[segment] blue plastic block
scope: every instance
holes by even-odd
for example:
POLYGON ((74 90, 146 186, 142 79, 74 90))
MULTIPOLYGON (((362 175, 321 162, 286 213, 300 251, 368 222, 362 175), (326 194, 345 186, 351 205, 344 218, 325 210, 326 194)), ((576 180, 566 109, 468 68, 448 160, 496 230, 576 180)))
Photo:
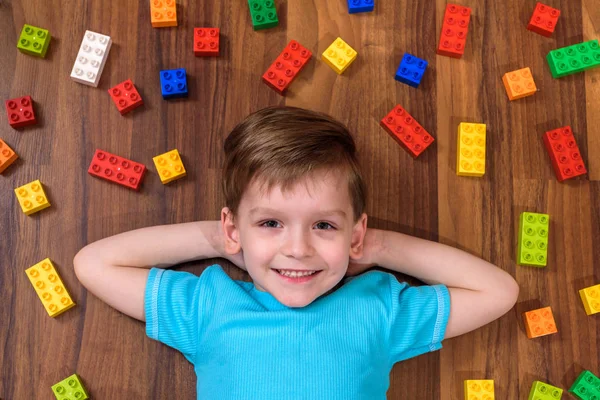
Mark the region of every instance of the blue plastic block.
POLYGON ((421 82, 423 76, 428 65, 427 61, 420 59, 408 53, 405 53, 403 58, 397 71, 395 77, 396 80, 416 88, 421 82))
POLYGON ((172 70, 160 70, 160 76, 161 90, 163 99, 167 99, 188 97, 187 75, 185 69, 174 69, 172 70))
POLYGON ((350 15, 351 14, 365 12, 370 12, 374 10, 374 4, 375 0, 347 0, 348 7, 350 15))

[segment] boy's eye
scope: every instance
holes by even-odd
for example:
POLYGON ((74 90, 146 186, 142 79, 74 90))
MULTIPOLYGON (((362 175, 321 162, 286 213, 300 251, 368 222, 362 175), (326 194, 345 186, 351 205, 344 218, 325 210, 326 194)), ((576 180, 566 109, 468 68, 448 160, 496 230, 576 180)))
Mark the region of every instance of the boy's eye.
POLYGON ((330 230, 330 229, 326 227, 329 227, 332 229, 335 229, 332 225, 326 222, 320 222, 316 224, 316 225, 318 229, 326 230, 330 230))
POLYGON ((274 220, 270 220, 263 222, 260 226, 271 228, 276 228, 278 224, 278 222, 274 220))

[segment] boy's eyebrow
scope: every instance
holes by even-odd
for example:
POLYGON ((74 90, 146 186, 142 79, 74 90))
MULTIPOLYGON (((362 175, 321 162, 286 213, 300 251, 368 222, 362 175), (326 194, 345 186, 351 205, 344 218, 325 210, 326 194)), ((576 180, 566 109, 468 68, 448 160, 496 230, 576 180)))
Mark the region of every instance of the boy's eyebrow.
MULTIPOLYGON (((258 213, 277 214, 281 213, 281 211, 274 209, 263 207, 256 207, 252 209, 251 209, 249 213, 250 218, 251 217, 258 213)), ((340 215, 340 216, 346 218, 346 214, 343 210, 339 209, 335 209, 337 210, 328 210, 321 212, 317 213, 320 215, 340 215)))

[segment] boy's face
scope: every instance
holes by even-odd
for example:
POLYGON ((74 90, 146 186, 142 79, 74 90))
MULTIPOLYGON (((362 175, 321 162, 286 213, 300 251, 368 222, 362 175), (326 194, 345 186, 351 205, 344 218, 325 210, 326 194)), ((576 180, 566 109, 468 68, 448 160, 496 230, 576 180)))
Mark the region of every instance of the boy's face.
POLYGON ((366 232, 367 218, 365 213, 355 224, 348 187, 347 178, 338 172, 327 172, 316 172, 312 177, 300 182, 284 194, 279 187, 275 187, 268 193, 261 193, 259 183, 255 181, 250 184, 240 203, 237 217, 234 222, 228 208, 223 208, 221 218, 226 241, 225 248, 230 255, 241 251, 247 270, 258 289, 269 292, 281 303, 289 307, 304 307, 336 286, 346 274, 350 258, 357 259, 362 256, 362 244, 366 232))

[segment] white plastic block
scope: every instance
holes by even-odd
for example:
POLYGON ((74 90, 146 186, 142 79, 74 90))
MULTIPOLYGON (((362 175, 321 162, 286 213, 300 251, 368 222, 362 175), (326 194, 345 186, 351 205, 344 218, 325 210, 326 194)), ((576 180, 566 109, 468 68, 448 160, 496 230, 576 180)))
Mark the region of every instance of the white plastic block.
POLYGON ((70 76, 75 81, 90 86, 97 87, 111 47, 112 42, 111 37, 91 31, 86 30, 72 71, 70 76))

